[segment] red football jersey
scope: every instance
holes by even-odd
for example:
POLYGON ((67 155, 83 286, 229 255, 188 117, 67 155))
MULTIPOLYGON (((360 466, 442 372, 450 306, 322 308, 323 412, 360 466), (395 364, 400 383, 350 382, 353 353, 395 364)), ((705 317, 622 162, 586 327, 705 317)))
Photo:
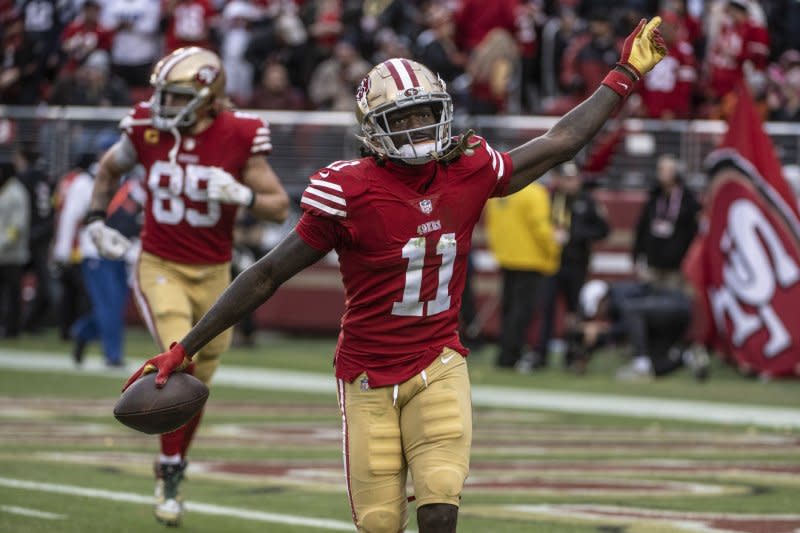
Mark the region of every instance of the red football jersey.
POLYGON ((691 103, 692 91, 697 79, 697 74, 693 47, 686 41, 679 41, 669 46, 667 55, 644 77, 640 86, 640 93, 649 118, 661 118, 667 112, 671 113, 671 118, 689 118, 691 103))
POLYGON ((481 145, 449 164, 430 162, 423 169, 386 162, 383 166, 371 158, 336 162, 314 174, 301 199, 304 213, 295 230, 309 245, 324 251, 335 249, 338 255, 345 292, 345 307, 336 355, 336 376, 350 382, 366 370, 370 386, 377 387, 400 383, 424 370, 446 345, 466 355, 458 336, 458 312, 464 287, 473 229, 488 198, 504 194, 512 171, 511 157, 490 148, 484 139, 474 137, 481 145))
POLYGON ((147 199, 144 208, 145 216, 141 238, 143 250, 168 260, 189 264, 215 264, 230 261, 231 255, 233 225, 238 206, 207 200, 208 172, 209 167, 221 167, 239 180, 249 157, 260 154, 268 154, 271 150, 270 131, 268 125, 255 115, 225 110, 218 115, 209 128, 195 136, 182 136, 178 140, 169 132, 157 130, 152 126, 149 103, 140 103, 121 121, 120 127, 130 139, 145 170, 147 199), (170 153, 174 150, 174 164, 170 153))

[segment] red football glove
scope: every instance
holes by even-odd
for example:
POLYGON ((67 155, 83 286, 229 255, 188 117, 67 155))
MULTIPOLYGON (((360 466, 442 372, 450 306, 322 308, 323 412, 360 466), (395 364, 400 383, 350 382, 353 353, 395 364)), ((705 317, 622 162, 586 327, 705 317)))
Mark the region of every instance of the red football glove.
POLYGON ((171 373, 182 371, 191 363, 191 359, 187 356, 182 345, 174 341, 170 346, 169 350, 158 355, 148 360, 135 372, 129 377, 122 390, 123 392, 131 385, 142 376, 157 371, 156 381, 156 387, 161 388, 165 385, 171 373))

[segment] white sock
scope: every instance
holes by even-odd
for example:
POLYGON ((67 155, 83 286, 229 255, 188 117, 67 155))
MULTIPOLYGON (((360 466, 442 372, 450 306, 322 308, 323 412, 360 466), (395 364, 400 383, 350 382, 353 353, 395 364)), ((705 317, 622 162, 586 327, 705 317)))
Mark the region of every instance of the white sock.
POLYGON ((180 464, 182 460, 181 453, 172 455, 168 455, 160 454, 159 457, 159 464, 180 464))

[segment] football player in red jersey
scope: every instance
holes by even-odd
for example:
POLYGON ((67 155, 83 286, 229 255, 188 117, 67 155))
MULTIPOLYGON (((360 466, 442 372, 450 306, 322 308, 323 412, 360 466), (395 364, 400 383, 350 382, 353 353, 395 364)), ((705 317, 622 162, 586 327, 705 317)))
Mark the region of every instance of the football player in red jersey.
MULTIPOLYGON (((96 175, 87 229, 102 256, 119 257, 129 245, 124 237, 104 224, 107 207, 121 176, 140 162, 146 170, 144 220, 134 293, 141 314, 157 344, 166 349, 165 341, 182 337, 210 307, 230 282, 230 267, 234 220, 238 209, 244 207, 263 219, 280 222, 288 215, 288 197, 265 156, 271 152, 270 127, 255 116, 228 110, 224 96, 225 75, 219 57, 211 51, 191 46, 174 51, 157 64, 150 79, 155 91, 150 101, 137 104, 121 122, 122 137, 102 158, 96 175)), ((169 525, 176 525, 181 519, 182 505, 178 489, 186 464, 186 454, 200 419, 199 415, 182 428, 161 436, 161 454, 157 463, 156 518, 169 525)), ((231 337, 230 330, 220 331, 198 354, 188 371, 208 384, 218 364, 220 354, 228 348, 231 337)))
POLYGON ((657 29, 658 17, 647 23, 644 19, 627 39, 619 62, 592 96, 560 119, 547 133, 507 152, 498 152, 473 133, 451 137, 452 103, 441 79, 425 67, 408 59, 390 59, 374 67, 362 82, 355 98, 366 158, 335 162, 313 174, 301 200, 305 212, 295 228, 276 248, 239 276, 194 328, 167 351, 151 359, 129 378, 126 388, 144 373, 157 371, 156 385, 163 386, 171 373, 185 368, 204 345, 268 298, 288 279, 335 249, 338 254, 347 303, 334 361, 343 424, 344 466, 352 516, 359 532, 402 532, 407 522, 406 477, 412 475, 420 533, 455 532, 461 491, 468 472, 472 428, 470 390, 464 348, 458 337, 458 314, 473 229, 488 198, 517 192, 558 163, 569 160, 590 140, 644 74, 662 59, 666 49, 657 29))

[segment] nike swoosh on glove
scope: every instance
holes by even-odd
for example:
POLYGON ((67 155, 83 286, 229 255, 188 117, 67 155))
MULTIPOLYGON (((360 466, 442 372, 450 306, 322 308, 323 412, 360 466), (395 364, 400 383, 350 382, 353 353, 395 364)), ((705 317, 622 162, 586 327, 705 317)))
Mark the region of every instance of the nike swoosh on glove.
POLYGON ((667 47, 658 29, 661 22, 661 17, 655 16, 647 23, 645 18, 640 21, 636 28, 624 41, 623 48, 618 65, 629 69, 638 79, 648 72, 667 55, 667 47))
POLYGON ((99 254, 104 258, 116 260, 122 258, 131 245, 131 242, 118 231, 109 227, 101 220, 95 220, 87 225, 86 229, 92 241, 97 248, 99 254))
POLYGON ((172 373, 184 370, 192 361, 186 354, 183 346, 174 341, 170 346, 169 350, 158 355, 148 360, 136 371, 129 377, 122 389, 123 392, 142 376, 154 372, 158 372, 155 382, 157 388, 162 388, 166 383, 172 373))
POLYGON ((209 200, 219 201, 223 203, 236 204, 249 207, 253 205, 255 198, 255 193, 251 188, 237 181, 231 174, 220 168, 214 166, 211 170, 209 178, 207 192, 209 200))

